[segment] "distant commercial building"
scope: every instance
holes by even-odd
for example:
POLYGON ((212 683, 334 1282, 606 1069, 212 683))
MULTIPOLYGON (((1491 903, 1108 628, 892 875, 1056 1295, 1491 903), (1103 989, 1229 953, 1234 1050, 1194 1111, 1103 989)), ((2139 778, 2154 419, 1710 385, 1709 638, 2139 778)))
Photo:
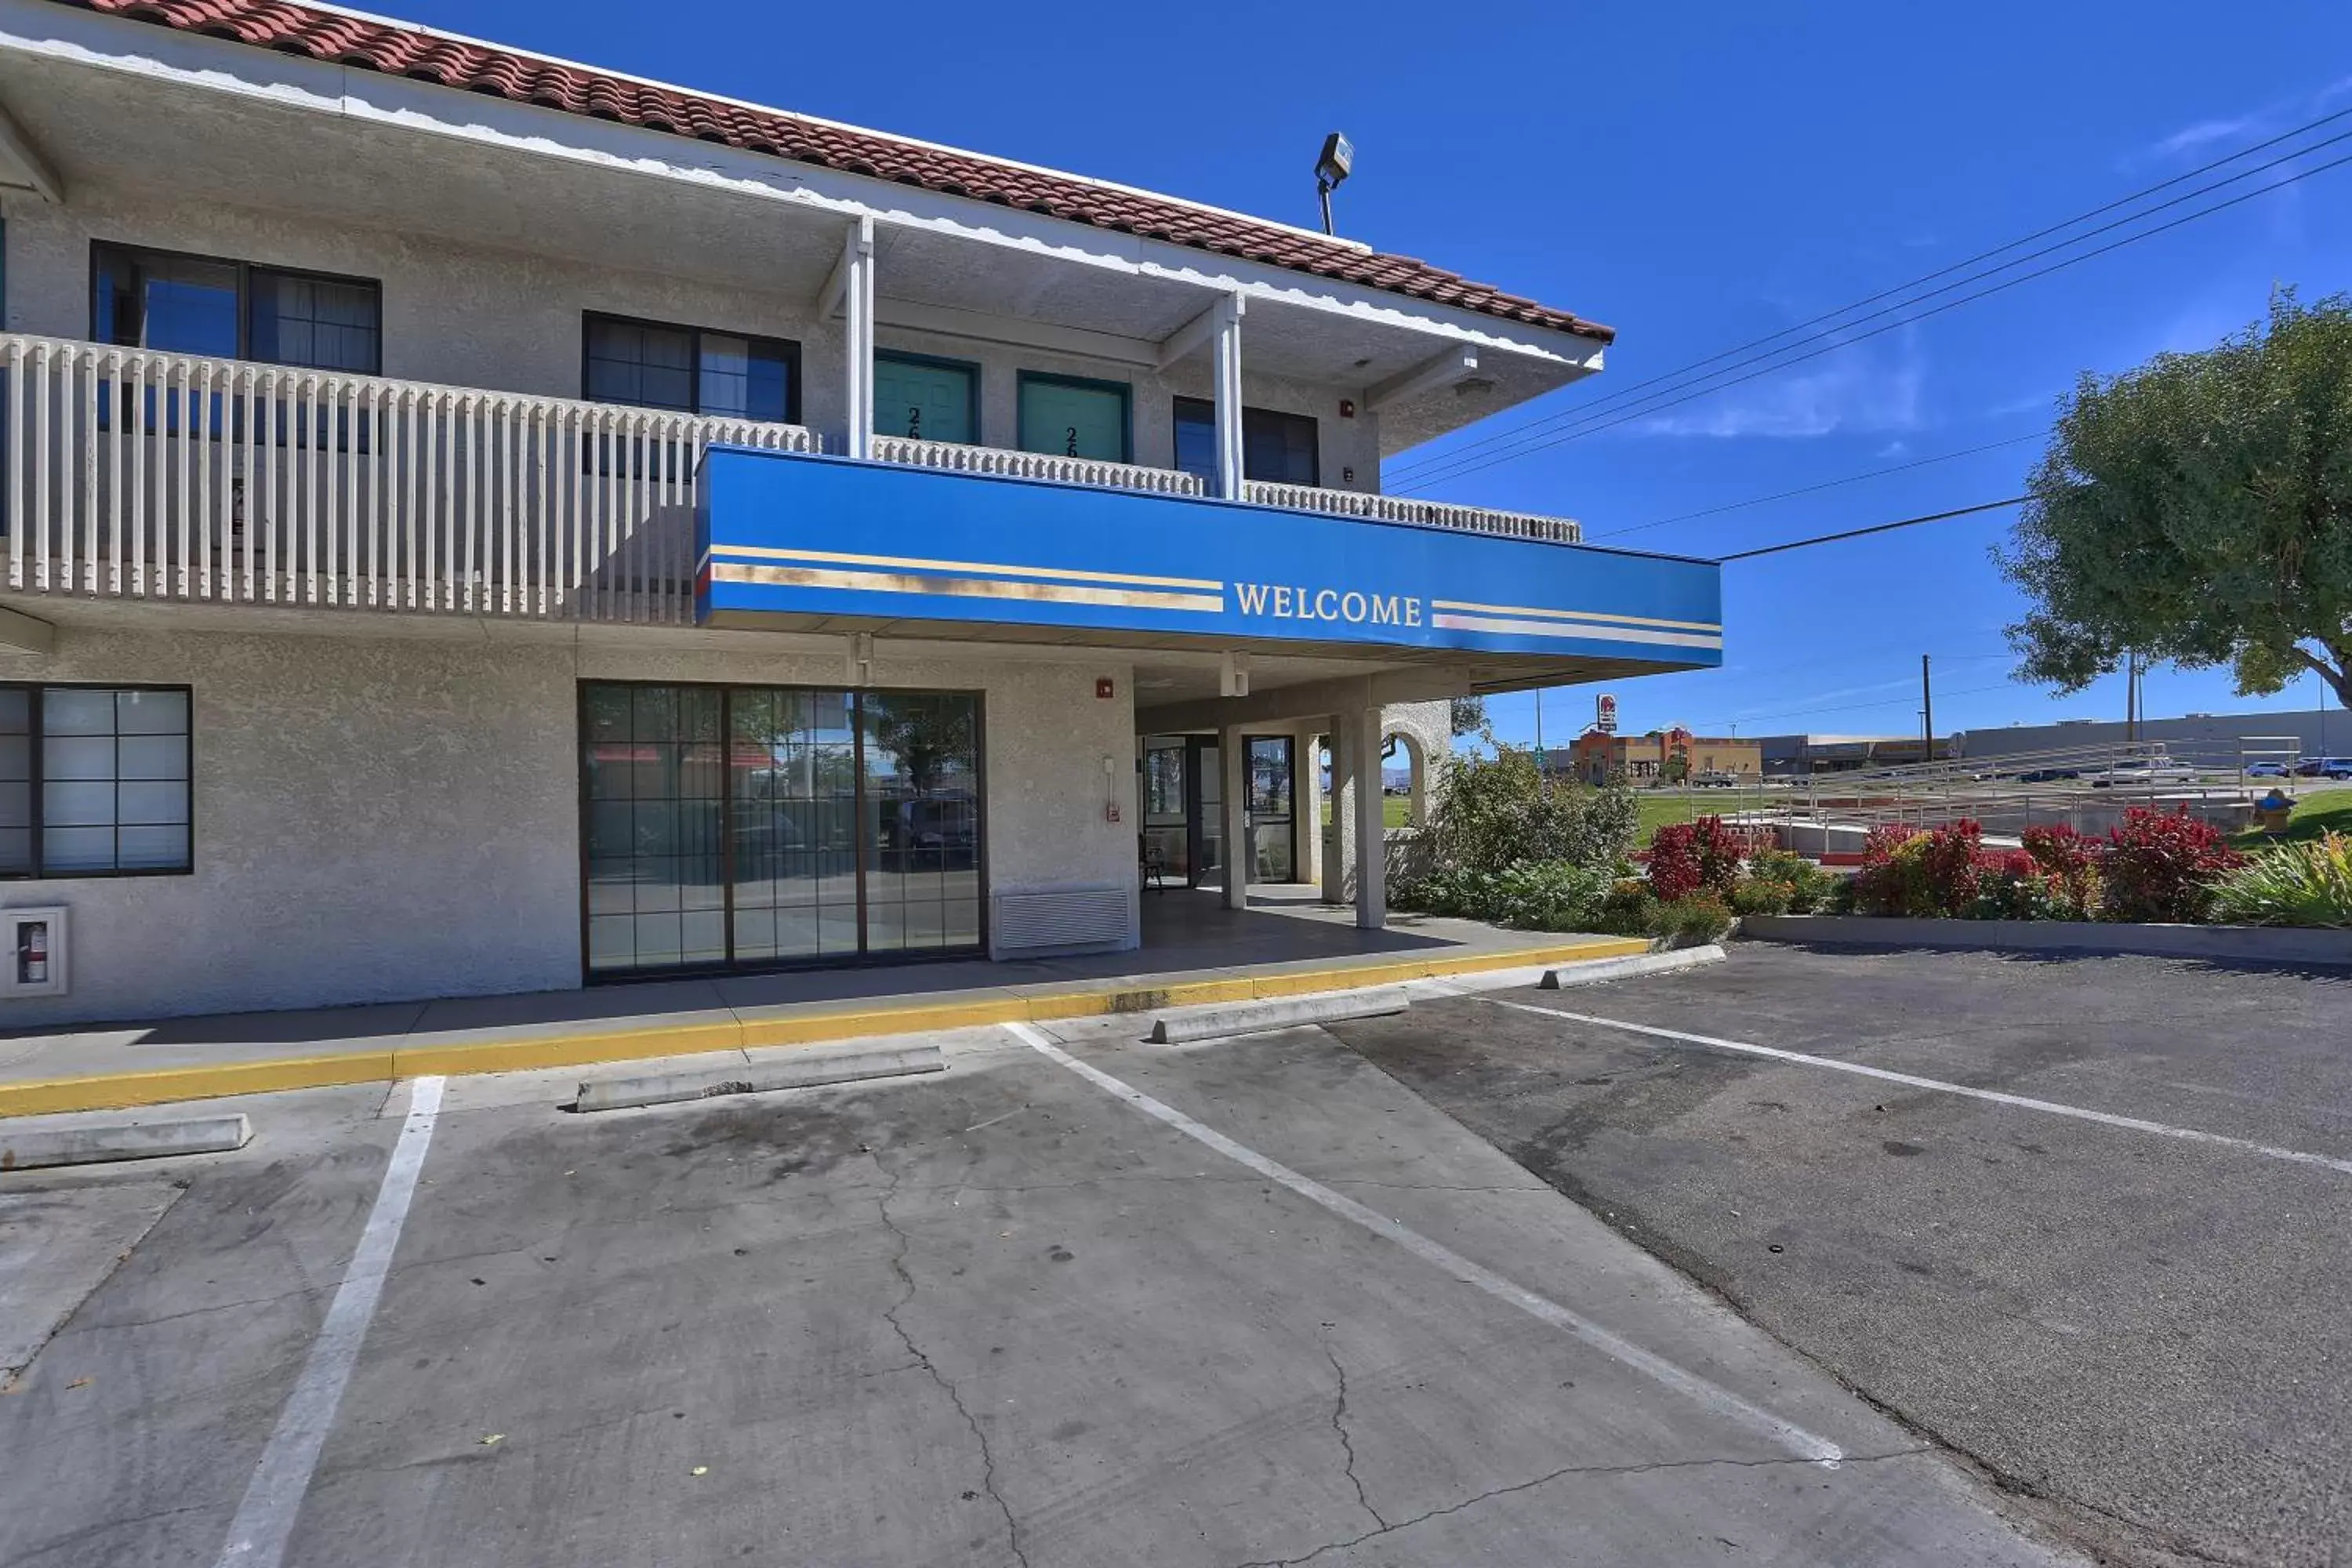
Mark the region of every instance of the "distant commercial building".
MULTIPOLYGON (((1759 737, 1764 776, 1775 778, 1794 777, 1921 763, 1925 749, 1920 736, 1804 734, 1759 737)), ((1946 755, 1951 754, 1948 742, 1942 749, 1946 755)))
POLYGON ((2291 743, 2305 756, 2352 755, 2352 715, 2338 708, 2308 710, 2195 714, 2139 721, 2135 737, 2123 721, 2083 720, 1963 731, 1954 737, 1956 754, 1974 761, 2068 748, 2116 744, 2133 739, 2163 743, 2170 753, 2189 760, 2218 764, 2231 763, 2249 742, 2261 755, 2271 755, 2291 743))
POLYGON ((1727 773, 1753 780, 1762 777, 1763 758, 1759 741, 1697 736, 1686 729, 1678 727, 1630 737, 1589 731, 1565 750, 1549 752, 1551 769, 1596 784, 1620 778, 1633 784, 1671 782, 1683 774, 1727 773))

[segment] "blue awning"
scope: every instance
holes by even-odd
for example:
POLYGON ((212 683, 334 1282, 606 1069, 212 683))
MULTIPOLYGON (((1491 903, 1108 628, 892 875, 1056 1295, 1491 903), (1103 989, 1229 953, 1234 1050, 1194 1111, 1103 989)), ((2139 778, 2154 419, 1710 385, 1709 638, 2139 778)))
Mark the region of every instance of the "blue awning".
POLYGON ((698 520, 698 620, 722 626, 925 622, 1087 632, 1104 645, 1199 638, 1204 646, 1301 650, 1305 645, 1377 657, 1381 649, 1594 659, 1662 668, 1717 667, 1723 659, 1718 568, 1711 563, 1313 513, 1204 499, 1130 492, 805 455, 713 447, 703 458, 698 520))

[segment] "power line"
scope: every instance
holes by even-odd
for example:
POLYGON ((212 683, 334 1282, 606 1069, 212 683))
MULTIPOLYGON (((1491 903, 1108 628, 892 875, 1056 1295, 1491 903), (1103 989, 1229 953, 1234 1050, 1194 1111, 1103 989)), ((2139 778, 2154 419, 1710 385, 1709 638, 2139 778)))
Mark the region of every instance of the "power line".
MULTIPOLYGON (((1617 409, 1596 407, 1555 432, 1523 439, 1501 450, 1445 471, 1425 471, 1394 487, 1393 493, 1407 494, 1447 479, 1458 479, 1545 448, 1591 435, 1734 387, 2055 273, 2351 163, 2351 153, 2154 226, 1863 331, 1825 333, 1787 346, 1791 349, 1820 341, 1822 345, 1714 384, 1669 387, 1617 409)), ((1710 381, 1738 366, 1728 366, 1700 380, 1710 381)), ((1763 358, 1788 352, 1777 349, 1763 358)))
POLYGON ((1957 451, 1948 452, 1738 502, 1727 503, 1590 536, 1594 542, 1793 498, 2042 438, 2048 432, 2038 430, 2027 434, 1957 451))
POLYGON ((1732 387, 2021 285, 2293 184, 2352 162, 2351 153, 2253 191, 2247 192, 2159 225, 1951 300, 1709 387, 1704 387, 1645 408, 1633 408, 1601 421, 1525 446, 1519 450, 1498 454, 1471 467, 1401 486, 1392 493, 1410 494, 1417 486, 1444 479, 1457 479, 1546 447, 1563 444, 1732 387))
POLYGON ((2021 496, 1852 530, 1791 541, 1717 557, 1718 564, 1746 560, 1831 542, 1839 542, 1988 511, 2021 504, 2032 498, 2021 496))
MULTIPOLYGON (((1893 697, 1885 701, 1794 710, 1786 710, 1720 721, 1723 724, 1750 724, 1794 717, 1806 717, 1879 710, 1890 706, 1916 704, 1915 695, 1893 697)), ((2000 683, 1941 694, 1948 699, 2014 689, 2015 682, 2000 683)), ((1910 684, 1907 676, 1903 684, 1910 684)))
MULTIPOLYGON (((1957 261, 1847 305, 1612 392, 1581 410, 1584 414, 1664 382, 1678 380, 1716 362, 1806 331, 1982 261, 2070 228, 2352 115, 2352 108, 2327 114, 2068 219, 1957 261)), ((1579 410, 1562 410, 1476 439, 1452 450, 1401 464, 1395 477, 1451 464, 1483 448, 1577 415, 1579 410)), ((2152 214, 2344 139, 2341 134, 2297 150, 2254 169, 2241 170, 2219 182, 2049 247, 2037 256, 2152 214)), ((2030 258, 2015 258, 1991 271, 2004 270, 2030 258)), ((1919 298, 1927 298, 1973 279, 1964 279, 1919 298)))

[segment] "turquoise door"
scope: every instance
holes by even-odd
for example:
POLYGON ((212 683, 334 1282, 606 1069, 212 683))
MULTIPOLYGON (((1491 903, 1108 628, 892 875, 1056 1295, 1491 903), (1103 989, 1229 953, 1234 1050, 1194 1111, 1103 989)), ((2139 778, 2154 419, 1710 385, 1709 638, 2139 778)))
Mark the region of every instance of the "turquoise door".
POLYGON ((879 435, 966 444, 978 440, 974 416, 976 383, 973 367, 952 363, 877 354, 875 363, 875 432, 879 435))
POLYGON ((1117 462, 1130 461, 1128 389, 1122 384, 1024 374, 1020 382, 1020 446, 1023 450, 1117 462))

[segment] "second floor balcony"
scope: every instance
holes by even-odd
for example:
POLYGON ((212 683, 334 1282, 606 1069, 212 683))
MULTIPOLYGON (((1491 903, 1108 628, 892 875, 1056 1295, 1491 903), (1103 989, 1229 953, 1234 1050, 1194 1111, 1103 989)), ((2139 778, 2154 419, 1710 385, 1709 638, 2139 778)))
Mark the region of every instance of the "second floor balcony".
MULTIPOLYGON (((0 524, 5 531, 7 588, 32 595, 663 625, 693 623, 695 500, 701 454, 714 443, 801 454, 839 450, 844 441, 797 424, 681 413, 16 334, 0 334, 0 524)), ((866 456, 885 463, 1121 491, 1205 498, 1213 481, 1185 470, 976 445, 873 436, 866 456)), ((1244 481, 1238 500, 1252 507, 1418 528, 1572 544, 1577 524, 1564 520, 1297 484, 1244 481)))

